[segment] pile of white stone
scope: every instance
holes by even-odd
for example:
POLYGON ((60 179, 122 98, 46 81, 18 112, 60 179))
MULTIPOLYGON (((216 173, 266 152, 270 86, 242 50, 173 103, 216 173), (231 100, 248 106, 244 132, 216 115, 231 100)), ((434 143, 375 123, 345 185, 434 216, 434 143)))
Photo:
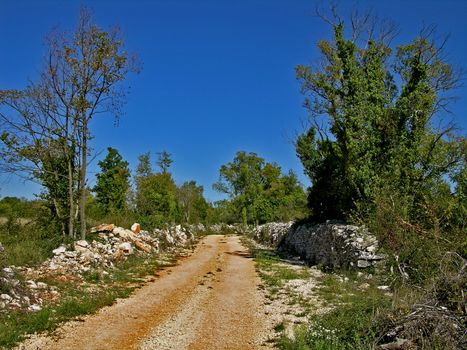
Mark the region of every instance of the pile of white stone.
MULTIPOLYGON (((13 266, 5 266, 0 271, 0 313, 10 309, 27 309, 30 311, 39 311, 43 302, 42 296, 46 293, 53 295, 58 293, 57 291, 49 287, 46 283, 40 282, 36 282, 32 280, 20 281, 17 277, 13 266)), ((4 252, 4 247, 0 244, 0 257, 4 252)))
POLYGON ((134 224, 131 231, 111 224, 103 224, 91 229, 91 233, 98 233, 99 240, 94 239, 90 242, 83 240, 76 241, 71 245, 63 245, 53 250, 54 256, 43 263, 39 269, 49 271, 56 271, 62 273, 81 273, 90 270, 92 266, 112 267, 114 262, 132 254, 157 252, 159 248, 159 241, 146 232, 140 230, 139 224, 134 224))
POLYGON ((240 224, 227 224, 224 223, 220 224, 216 224, 210 225, 207 231, 214 234, 244 234, 247 229, 244 225, 240 224))
POLYGON ((156 238, 162 249, 169 251, 181 246, 186 246, 189 242, 193 242, 196 234, 204 230, 204 225, 200 224, 201 225, 194 225, 186 227, 179 225, 171 226, 161 229, 154 229, 153 234, 156 238))
POLYGON ((151 235, 148 231, 141 230, 139 224, 135 223, 130 230, 110 224, 103 224, 91 229, 91 233, 97 233, 99 238, 91 241, 81 240, 74 242, 73 246, 67 246, 63 245, 52 251, 54 256, 43 263, 41 268, 50 271, 50 270, 64 273, 80 273, 88 271, 93 267, 100 266, 106 268, 110 268, 114 266, 114 262, 125 258, 131 255, 141 255, 153 253, 157 253, 162 249, 169 251, 186 245, 195 239, 195 231, 204 229, 196 226, 186 227, 178 226, 172 226, 162 229, 155 229, 151 235))
POLYGON ((361 268, 366 268, 372 266, 378 261, 382 260, 385 256, 377 253, 378 249, 378 242, 375 236, 368 231, 365 227, 329 222, 322 224, 315 225, 309 224, 293 225, 290 221, 289 223, 271 223, 259 226, 254 229, 254 237, 258 242, 275 247, 280 251, 298 256, 311 265, 318 265, 331 269, 343 267, 354 266, 361 268))
MULTIPOLYGON (((204 225, 193 225, 186 227, 178 225, 154 230, 152 234, 146 231, 142 231, 139 224, 135 223, 130 230, 110 224, 103 224, 91 229, 91 233, 98 235, 91 240, 80 240, 68 245, 62 245, 53 250, 53 256, 45 261, 38 267, 20 267, 8 266, 0 269, 0 312, 10 309, 27 309, 31 311, 40 311, 44 297, 48 300, 58 298, 59 294, 55 287, 32 280, 23 281, 17 278, 17 273, 31 277, 36 280, 51 274, 72 275, 77 276, 94 268, 112 268, 115 262, 131 255, 143 255, 160 252, 161 250, 172 251, 191 244, 199 233, 205 230, 204 225)), ((4 247, 0 244, 0 263, 4 252, 4 247)))

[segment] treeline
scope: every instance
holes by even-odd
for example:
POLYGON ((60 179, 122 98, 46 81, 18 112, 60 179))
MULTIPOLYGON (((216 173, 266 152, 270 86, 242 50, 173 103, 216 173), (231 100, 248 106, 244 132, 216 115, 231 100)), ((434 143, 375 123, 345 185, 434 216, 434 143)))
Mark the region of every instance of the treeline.
POLYGON ((141 222, 145 228, 159 227, 165 224, 190 224, 205 223, 210 220, 209 212, 213 208, 204 197, 203 188, 194 181, 188 181, 178 186, 175 182, 170 171, 170 167, 173 162, 169 153, 165 151, 158 153, 158 158, 156 163, 158 170, 154 170, 149 152, 139 156, 139 161, 133 179, 128 165, 116 149, 109 147, 106 157, 98 163, 100 170, 96 175, 96 184, 90 191, 88 197, 87 210, 89 218, 95 221, 118 221, 124 219, 129 224, 131 220, 141 222))
MULTIPOLYGON (((272 221, 287 221, 304 218, 306 214, 306 194, 296 175, 291 170, 285 175, 277 164, 267 162, 255 153, 238 152, 232 161, 220 167, 220 180, 212 186, 215 190, 228 195, 229 198, 212 203, 204 197, 204 188, 193 180, 177 185, 173 178, 170 168, 173 162, 171 154, 165 151, 157 153, 157 159, 154 163, 149 152, 142 154, 138 157, 138 163, 134 172, 129 168, 129 164, 115 148, 109 147, 106 156, 98 162, 99 170, 95 176, 95 186, 87 188, 86 213, 88 226, 106 222, 128 226, 136 220, 149 229, 170 224, 203 224, 230 223, 259 224, 272 221)), ((9 221, 26 218, 34 220, 43 217, 57 221, 61 218, 54 215, 50 202, 43 194, 39 199, 31 200, 7 197, 0 200, 0 216, 9 221)))
POLYGON ((255 153, 240 151, 236 155, 233 161, 220 167, 220 180, 212 187, 220 192, 228 195, 229 199, 216 203, 217 214, 217 220, 228 223, 259 224, 274 221, 287 221, 304 218, 307 214, 306 207, 306 194, 295 173, 290 170, 287 174, 283 174, 280 166, 274 163, 269 163, 255 153))
POLYGON ((137 220, 147 228, 159 227, 166 224, 199 224, 231 223, 260 224, 271 221, 287 221, 304 217, 306 213, 306 194, 293 171, 283 175, 281 169, 277 164, 269 163, 254 153, 238 152, 233 161, 220 167, 220 181, 212 186, 217 190, 228 195, 228 199, 212 203, 204 197, 204 187, 191 180, 177 186, 169 169, 173 162, 171 154, 165 151, 157 153, 156 170, 154 170, 150 152, 141 155, 133 177, 127 163, 115 148, 109 148, 105 158, 99 162, 100 172, 96 174, 96 185, 89 191, 87 209, 89 218, 98 221, 119 221, 123 217, 127 220, 137 220))

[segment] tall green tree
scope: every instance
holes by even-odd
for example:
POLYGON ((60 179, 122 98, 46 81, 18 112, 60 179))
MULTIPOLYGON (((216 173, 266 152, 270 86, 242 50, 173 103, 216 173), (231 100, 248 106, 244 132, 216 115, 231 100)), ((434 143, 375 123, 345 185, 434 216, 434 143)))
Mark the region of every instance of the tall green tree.
POLYGON ((178 196, 177 194, 178 204, 182 215, 181 222, 186 223, 199 223, 205 220, 207 215, 208 206, 209 206, 206 200, 203 195, 204 190, 202 186, 198 186, 195 181, 189 181, 182 184, 178 189, 178 196))
POLYGON ((136 172, 136 211, 141 217, 142 223, 150 227, 159 226, 165 223, 174 223, 179 219, 179 215, 177 203, 178 189, 172 176, 168 169, 171 163, 170 154, 160 155, 157 163, 161 171, 157 173, 153 172, 151 163, 150 152, 138 156, 139 161, 136 172))
POLYGON ((169 171, 168 170, 173 162, 173 159, 171 158, 171 154, 166 151, 162 151, 157 153, 158 157, 157 164, 160 169, 160 170, 162 173, 166 173, 169 171))
POLYGON ((96 196, 96 201, 103 210, 104 214, 120 212, 126 209, 126 201, 127 193, 130 187, 129 179, 130 177, 130 172, 127 163, 115 148, 109 147, 108 152, 105 158, 97 163, 102 171, 96 175, 98 181, 93 189, 96 196))
POLYGON ((136 178, 142 178, 147 177, 153 174, 153 170, 151 164, 151 159, 150 152, 148 152, 138 156, 138 163, 136 171, 136 178))
POLYGON ((165 223, 174 223, 177 219, 177 187, 170 173, 166 172, 167 173, 156 173, 141 179, 137 194, 137 213, 142 216, 143 223, 152 226, 159 226, 165 223))
POLYGON ((399 191, 410 198, 412 209, 420 204, 428 184, 441 183, 452 167, 460 161, 462 139, 451 134, 451 128, 435 129, 431 123, 432 119, 447 102, 446 93, 457 85, 458 78, 453 68, 443 59, 442 48, 435 43, 433 29, 425 30, 410 44, 398 46, 395 50, 389 47, 391 32, 382 27, 379 35, 374 22, 359 22, 364 27, 356 27, 346 36, 344 21, 337 19, 333 26, 333 40, 321 40, 318 45, 321 55, 320 64, 315 66, 296 66, 296 72, 306 98, 305 103, 310 112, 311 127, 297 138, 296 151, 312 184, 309 193, 309 203, 314 219, 320 221, 337 218, 345 219, 354 214, 365 216, 373 207, 376 194, 384 187, 399 191), (359 33, 369 33, 365 39, 359 33))

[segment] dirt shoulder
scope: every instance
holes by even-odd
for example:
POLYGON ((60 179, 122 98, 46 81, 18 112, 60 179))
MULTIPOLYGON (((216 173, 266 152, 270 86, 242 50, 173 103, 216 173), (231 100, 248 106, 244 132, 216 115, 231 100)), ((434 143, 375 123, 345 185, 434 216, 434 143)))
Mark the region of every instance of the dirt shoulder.
POLYGON ((159 278, 138 290, 128 299, 120 300, 112 306, 102 309, 94 315, 83 317, 78 321, 68 322, 50 336, 36 336, 20 345, 19 349, 258 349, 267 347, 267 341, 271 333, 271 321, 265 316, 263 296, 258 289, 260 282, 255 270, 254 263, 248 256, 247 250, 240 244, 238 236, 206 236, 198 245, 193 254, 174 267, 166 269, 159 273, 159 278))

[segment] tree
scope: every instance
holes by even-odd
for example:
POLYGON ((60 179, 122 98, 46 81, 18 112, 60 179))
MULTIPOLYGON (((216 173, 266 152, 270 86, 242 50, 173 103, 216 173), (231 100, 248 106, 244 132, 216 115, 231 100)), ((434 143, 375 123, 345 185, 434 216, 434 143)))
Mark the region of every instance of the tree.
POLYGON ((199 223, 206 218, 208 208, 208 204, 205 199, 203 195, 203 187, 197 185, 195 181, 189 181, 182 184, 178 189, 178 201, 182 214, 182 222, 189 223, 199 223))
POLYGON ((434 115, 445 108, 448 101, 446 93, 459 84, 455 69, 443 59, 442 51, 443 45, 435 45, 433 28, 427 28, 411 43, 391 49, 389 45, 393 33, 392 29, 382 26, 378 32, 376 23, 368 16, 360 20, 353 16, 349 26, 352 30, 348 38, 345 34, 344 23, 337 15, 334 21, 328 21, 332 26, 334 37, 332 41, 322 40, 318 45, 321 52, 321 64, 314 66, 296 66, 296 74, 302 85, 302 91, 306 96, 305 105, 310 111, 311 127, 297 138, 296 151, 312 184, 309 193, 309 204, 314 219, 318 221, 329 219, 347 219, 354 214, 364 217, 373 207, 376 194, 384 187, 390 187, 410 197, 412 209, 418 206, 428 183, 439 183, 452 167, 460 161, 462 140, 451 133, 452 127, 436 129, 430 124, 434 115), (391 60, 397 62, 391 66, 391 60))
MULTIPOLYGON (((129 58, 123 46, 123 42, 117 30, 105 31, 93 23, 90 11, 82 8, 76 30, 71 34, 55 31, 47 38, 48 52, 45 66, 39 83, 33 84, 23 91, 1 91, 0 101, 6 108, 5 112, 1 113, 3 153, 6 166, 9 170, 23 173, 27 172, 30 178, 36 178, 39 173, 44 177, 55 176, 66 181, 67 200, 68 234, 74 236, 73 226, 75 214, 79 212, 81 237, 85 238, 86 230, 85 208, 86 198, 86 178, 87 162, 90 151, 88 141, 91 136, 89 123, 96 115, 104 113, 112 114, 118 119, 126 92, 118 87, 129 72, 138 70, 134 58, 129 58), (57 157, 65 162, 65 172, 50 171, 45 164, 54 162, 57 157)), ((40 180, 46 186, 52 182, 40 180)), ((47 188, 50 196, 53 190, 47 188)))
POLYGON ((170 173, 156 173, 144 178, 141 178, 137 194, 137 208, 138 214, 142 216, 143 223, 153 226, 158 226, 164 223, 172 223, 176 221, 177 215, 177 187, 170 173))
POLYGON ((154 173, 151 165, 150 152, 138 156, 139 161, 136 172, 136 210, 141 217, 141 222, 149 226, 159 226, 164 223, 172 223, 178 220, 177 201, 178 189, 168 169, 172 161, 168 152, 162 152, 159 156, 158 164, 161 169, 160 173, 154 173))
POLYGON ((163 151, 157 153, 158 157, 157 165, 158 165, 162 173, 167 173, 173 161, 171 158, 171 154, 165 151, 163 151))
POLYGON ((234 161, 220 167, 220 180, 212 186, 218 191, 225 193, 230 197, 232 206, 236 209, 237 219, 245 223, 262 223, 274 220, 289 220, 295 218, 303 205, 305 196, 302 188, 293 172, 285 176, 281 175, 281 168, 276 164, 268 163, 256 154, 241 151, 236 154, 234 161))
POLYGON ((130 185, 129 183, 130 173, 128 166, 128 162, 125 161, 116 149, 109 147, 105 159, 98 162, 101 172, 96 175, 97 179, 97 183, 93 190, 96 195, 96 201, 106 214, 110 212, 120 212, 126 208, 126 198, 130 185))
POLYGON ((138 178, 147 177, 153 174, 153 172, 151 164, 151 159, 150 152, 148 152, 138 156, 138 160, 139 162, 136 171, 136 177, 138 178))

